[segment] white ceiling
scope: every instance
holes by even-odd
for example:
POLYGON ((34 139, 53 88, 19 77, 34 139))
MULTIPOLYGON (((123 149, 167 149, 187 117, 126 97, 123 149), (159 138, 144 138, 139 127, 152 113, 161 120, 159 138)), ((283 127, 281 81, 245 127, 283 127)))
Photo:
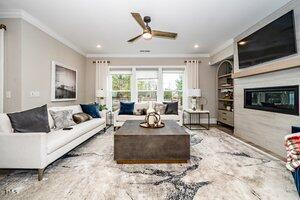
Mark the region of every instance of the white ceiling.
POLYGON ((35 18, 39 20, 62 37, 72 43, 86 54, 113 54, 134 55, 138 54, 141 49, 151 50, 151 54, 197 54, 210 53, 215 49, 240 33, 285 4, 291 0, 176 0, 48 0, 0 0, 0 9, 21 9, 27 12, 35 18), (127 44, 127 40, 141 33, 141 29, 131 16, 129 12, 139 12, 142 16, 149 15, 152 19, 150 26, 154 29, 175 32, 179 33, 176 40, 167 40, 155 38, 149 41, 141 39, 132 44, 127 44), (194 49, 193 47, 195 43, 199 44, 199 49, 194 49), (101 44, 102 48, 96 48, 96 44, 101 44))

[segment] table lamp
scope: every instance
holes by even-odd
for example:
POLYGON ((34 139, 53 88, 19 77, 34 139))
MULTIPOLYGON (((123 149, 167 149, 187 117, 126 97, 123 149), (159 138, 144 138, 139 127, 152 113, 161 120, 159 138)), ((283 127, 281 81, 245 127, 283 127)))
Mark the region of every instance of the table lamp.
POLYGON ((100 90, 96 90, 96 94, 97 100, 99 98, 100 99, 99 103, 101 104, 99 105, 104 105, 105 103, 104 104, 105 93, 103 89, 98 89, 100 90))
POLYGON ((197 97, 201 97, 201 89, 189 89, 188 92, 188 96, 191 97, 192 97, 191 102, 192 106, 192 110, 195 111, 196 111, 197 107, 197 97))

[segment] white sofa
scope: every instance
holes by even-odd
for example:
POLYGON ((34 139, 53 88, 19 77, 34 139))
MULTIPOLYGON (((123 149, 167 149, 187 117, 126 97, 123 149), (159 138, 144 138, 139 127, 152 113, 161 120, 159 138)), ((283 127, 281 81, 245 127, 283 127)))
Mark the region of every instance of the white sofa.
MULTIPOLYGON (((94 119, 75 125, 72 130, 54 130, 54 122, 48 111, 49 125, 52 131, 48 133, 13 133, 10 121, 6 114, 0 114, 0 168, 7 169, 13 168, 14 169, 38 169, 38 180, 42 179, 44 170, 48 165, 80 144, 100 131, 106 129, 106 115, 103 111, 101 114, 102 117, 98 119, 94 119)), ((73 110, 73 114, 82 112, 81 105, 74 105, 76 106, 54 107, 47 109, 52 111, 65 110, 73 110)))
MULTIPOLYGON (((115 130, 120 127, 128 120, 144 120, 146 116, 144 115, 119 115, 119 110, 115 110, 113 114, 114 126, 114 130, 115 130)), ((172 120, 177 121, 180 126, 182 126, 182 112, 180 111, 178 111, 178 115, 161 115, 162 122, 164 120, 172 120)), ((135 113, 138 108, 144 108, 148 109, 149 105, 148 103, 135 103, 134 112, 135 113)))

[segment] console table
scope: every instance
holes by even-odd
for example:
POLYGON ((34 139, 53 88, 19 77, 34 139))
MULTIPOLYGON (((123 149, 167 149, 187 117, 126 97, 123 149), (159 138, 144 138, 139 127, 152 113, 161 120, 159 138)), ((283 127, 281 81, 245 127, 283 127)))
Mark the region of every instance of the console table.
POLYGON ((207 110, 195 110, 195 111, 191 109, 188 109, 183 111, 183 125, 187 128, 191 130, 201 130, 204 128, 209 130, 210 128, 210 112, 207 110), (207 126, 205 126, 202 124, 201 123, 201 115, 207 115, 207 119, 208 121, 207 126), (185 123, 185 114, 189 115, 188 116, 189 123, 185 123), (194 119, 196 118, 192 116, 196 116, 198 118, 194 119), (197 128, 200 127, 204 127, 202 128, 197 128), (194 126, 199 126, 197 127, 196 127, 194 126), (197 119, 199 120, 196 120, 197 119))

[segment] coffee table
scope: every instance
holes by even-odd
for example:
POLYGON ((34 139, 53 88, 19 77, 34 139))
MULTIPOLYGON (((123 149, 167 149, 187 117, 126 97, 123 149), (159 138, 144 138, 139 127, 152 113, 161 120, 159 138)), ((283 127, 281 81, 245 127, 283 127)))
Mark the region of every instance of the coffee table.
POLYGON ((150 128, 143 128, 138 125, 142 121, 134 120, 130 120, 125 122, 121 128, 117 130, 114 136, 114 158, 118 164, 126 164, 149 163, 186 163, 190 158, 190 135, 185 132, 184 128, 178 125, 176 121, 169 120, 164 121, 166 127, 154 129, 150 128))

